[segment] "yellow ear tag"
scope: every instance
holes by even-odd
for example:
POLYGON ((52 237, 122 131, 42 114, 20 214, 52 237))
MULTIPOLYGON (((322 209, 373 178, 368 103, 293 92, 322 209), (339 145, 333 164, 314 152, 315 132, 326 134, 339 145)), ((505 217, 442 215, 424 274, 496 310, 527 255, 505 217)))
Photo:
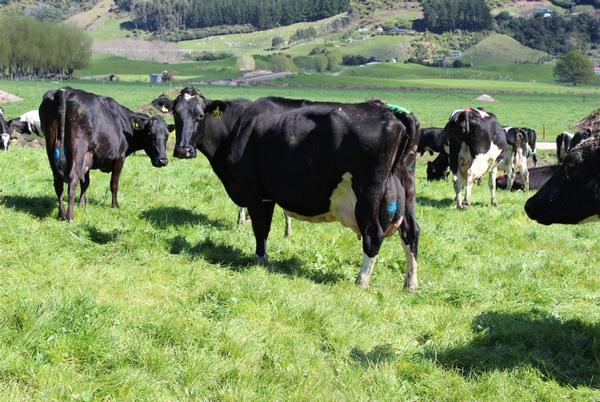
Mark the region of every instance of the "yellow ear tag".
POLYGON ((222 115, 222 113, 219 107, 218 107, 214 109, 211 115, 212 117, 216 119, 220 119, 222 115))
POLYGON ((164 113, 168 113, 170 111, 165 107, 167 106, 162 105, 161 111, 164 113))
POLYGON ((137 122, 139 121, 134 121, 134 128, 139 129, 140 127, 139 123, 137 122))

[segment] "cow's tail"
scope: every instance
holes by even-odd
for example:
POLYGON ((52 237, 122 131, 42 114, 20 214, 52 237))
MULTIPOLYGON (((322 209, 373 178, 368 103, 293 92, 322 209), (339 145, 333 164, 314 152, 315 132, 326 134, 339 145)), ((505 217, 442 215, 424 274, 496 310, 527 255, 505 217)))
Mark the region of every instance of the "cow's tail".
POLYGON ((53 152, 53 158, 55 165, 59 171, 64 164, 65 158, 65 152, 64 145, 66 129, 66 110, 67 92, 65 88, 60 88, 56 93, 57 99, 54 100, 58 102, 59 125, 59 129, 57 135, 55 146, 53 152))
POLYGON ((405 135, 402 137, 397 150, 395 159, 392 166, 392 172, 395 171, 400 164, 405 164, 409 170, 414 169, 414 165, 416 160, 416 155, 420 134, 420 130, 419 123, 415 116, 411 113, 403 112, 394 112, 395 117, 402 122, 405 128, 405 135))

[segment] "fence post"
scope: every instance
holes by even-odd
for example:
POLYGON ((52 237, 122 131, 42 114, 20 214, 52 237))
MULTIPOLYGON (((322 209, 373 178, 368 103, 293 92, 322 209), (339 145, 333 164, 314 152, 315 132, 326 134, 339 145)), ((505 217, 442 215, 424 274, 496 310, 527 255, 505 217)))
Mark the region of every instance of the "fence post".
POLYGON ((543 139, 545 142, 546 136, 546 125, 544 122, 543 127, 543 139))

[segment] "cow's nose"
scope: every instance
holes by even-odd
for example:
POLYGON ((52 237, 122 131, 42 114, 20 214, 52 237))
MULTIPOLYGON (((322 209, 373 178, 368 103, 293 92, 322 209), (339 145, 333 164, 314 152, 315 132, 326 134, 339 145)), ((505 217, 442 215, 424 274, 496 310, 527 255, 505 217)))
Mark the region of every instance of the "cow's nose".
POLYGON ((181 147, 177 146, 174 150, 174 156, 178 158, 192 158, 196 157, 195 147, 187 146, 181 147))
POLYGON ((159 158, 158 161, 157 160, 159 166, 167 166, 168 164, 168 160, 165 156, 164 158, 159 158))

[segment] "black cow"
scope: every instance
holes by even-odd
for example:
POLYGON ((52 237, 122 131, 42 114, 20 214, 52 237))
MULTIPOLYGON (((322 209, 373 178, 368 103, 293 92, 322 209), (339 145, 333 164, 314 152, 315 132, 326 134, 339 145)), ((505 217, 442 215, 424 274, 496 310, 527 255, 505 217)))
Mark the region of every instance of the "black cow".
POLYGON ((45 136, 47 152, 54 179, 54 187, 58 198, 59 218, 73 220, 74 214, 74 202, 77 183, 81 183, 80 205, 85 205, 86 201, 85 193, 90 183, 89 169, 99 169, 104 172, 112 172, 111 178, 112 208, 118 207, 117 195, 119 179, 126 156, 138 150, 144 150, 150 158, 154 167, 167 166, 166 144, 169 133, 166 125, 162 117, 149 117, 143 114, 133 112, 117 103, 114 99, 67 87, 46 92, 39 110, 42 129, 45 136), (65 213, 63 202, 64 182, 68 183, 68 195, 69 199, 68 212, 65 213))
MULTIPOLYGON (((554 164, 537 167, 529 168, 529 190, 533 189, 536 190, 541 188, 550 178, 558 168, 559 164, 554 164)), ((523 178, 521 174, 517 174, 512 186, 511 191, 525 190, 525 186, 523 178)), ((496 178, 496 187, 500 189, 508 189, 508 178, 506 174, 496 178)))
POLYGON ((7 122, 4 117, 4 110, 0 107, 0 147, 4 152, 8 151, 10 143, 11 135, 12 130, 7 122))
POLYGON ((530 218, 542 224, 549 225, 554 223, 569 224, 575 224, 596 221, 600 220, 600 136, 595 135, 569 150, 563 162, 553 175, 537 193, 526 202, 525 211, 530 218))
POLYGON ((537 134, 535 130, 533 129, 523 127, 522 129, 524 130, 527 136, 528 151, 527 156, 527 158, 531 156, 535 167, 536 166, 537 166, 538 161, 537 159, 536 150, 537 134))
POLYGON ((440 152, 436 158, 432 161, 427 161, 427 167, 426 171, 427 175, 427 181, 446 180, 449 174, 449 155, 445 152, 440 152))
POLYGON ((430 155, 437 153, 445 152, 447 155, 449 151, 448 148, 448 144, 447 137, 444 132, 444 128, 425 128, 420 130, 419 142, 417 151, 422 157, 425 152, 429 152, 430 155))
POLYGON ((572 139, 570 144, 569 149, 573 148, 579 144, 580 143, 587 139, 591 137, 591 132, 587 130, 580 130, 575 133, 572 139))
POLYGON ((415 189, 414 170, 419 131, 417 119, 411 114, 391 111, 379 100, 358 104, 324 103, 270 97, 257 100, 246 108, 235 101, 210 101, 193 89, 185 88, 174 101, 159 106, 173 111, 177 125, 177 147, 175 155, 190 158, 197 147, 206 156, 234 203, 248 208, 256 241, 256 255, 259 263, 267 263, 267 241, 274 207, 277 203, 292 217, 313 222, 338 221, 362 236, 364 259, 357 283, 367 288, 383 238, 399 229, 408 263, 405 287, 413 289, 418 287, 416 274, 419 230, 415 214, 415 189))
POLYGON ((571 143, 573 136, 573 134, 566 132, 562 132, 557 136, 556 141, 556 146, 557 160, 561 163, 564 159, 568 151, 571 147, 571 143))
POLYGON ((504 158, 504 168, 507 173, 507 187, 511 189, 517 173, 520 173, 523 179, 525 191, 529 191, 529 177, 527 161, 529 150, 528 138, 526 129, 522 128, 506 127, 504 129, 508 146, 505 151, 504 158))
POLYGON ((461 209, 470 205, 473 182, 489 171, 489 185, 491 192, 491 205, 497 205, 496 192, 496 180, 499 158, 507 150, 506 134, 494 115, 480 108, 469 108, 465 110, 457 110, 451 116, 445 128, 449 141, 450 152, 449 163, 453 176, 457 207, 461 209), (466 187, 463 204, 462 191, 466 187))

